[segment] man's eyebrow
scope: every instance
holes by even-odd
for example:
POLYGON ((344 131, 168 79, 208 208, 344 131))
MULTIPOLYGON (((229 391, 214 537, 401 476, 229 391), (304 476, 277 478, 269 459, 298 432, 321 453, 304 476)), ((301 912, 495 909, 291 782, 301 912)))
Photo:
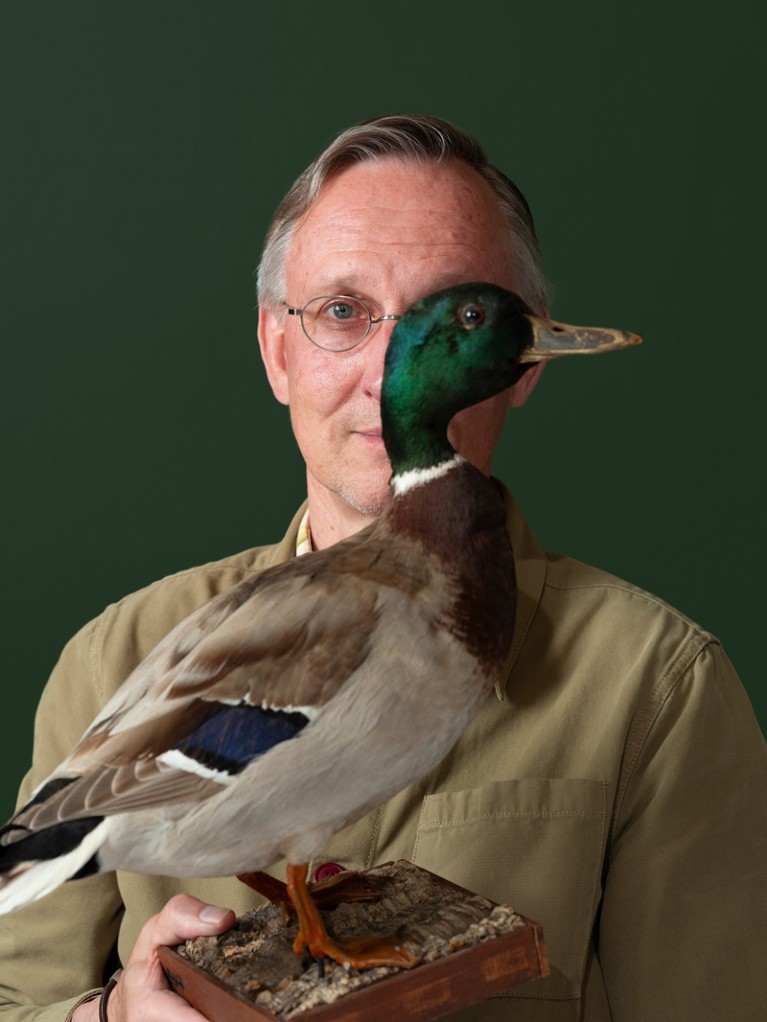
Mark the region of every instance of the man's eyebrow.
POLYGON ((463 284, 476 282, 476 275, 464 273, 457 273, 454 271, 446 271, 437 275, 430 283, 434 291, 438 291, 445 288, 463 284))
POLYGON ((322 279, 314 285, 314 293, 311 297, 323 295, 346 295, 365 298, 372 297, 369 293, 371 289, 371 282, 356 276, 346 276, 322 279))
MULTIPOLYGON (((356 275, 321 279, 314 287, 313 294, 309 298, 324 295, 346 295, 361 298, 366 301, 380 303, 381 299, 377 285, 373 282, 356 275)), ((429 283, 430 293, 463 283, 473 283, 476 279, 476 274, 463 273, 452 270, 447 270, 436 275, 429 283)), ((418 299, 426 295, 417 295, 418 299)))
POLYGON ((328 281, 323 281, 318 284, 315 289, 317 295, 344 295, 357 296, 361 286, 350 279, 335 279, 328 281))

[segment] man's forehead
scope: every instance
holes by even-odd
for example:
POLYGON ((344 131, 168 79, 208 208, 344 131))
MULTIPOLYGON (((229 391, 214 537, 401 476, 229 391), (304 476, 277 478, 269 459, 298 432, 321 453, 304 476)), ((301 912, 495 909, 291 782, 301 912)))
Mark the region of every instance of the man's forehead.
POLYGON ((464 164, 455 161, 444 164, 403 161, 392 158, 383 158, 355 164, 332 175, 323 185, 303 221, 337 216, 346 213, 349 217, 370 211, 380 210, 386 216, 402 214, 429 217, 436 209, 440 211, 451 209, 459 215, 468 203, 485 208, 492 219, 504 219, 497 198, 487 183, 476 171, 464 164))
MULTIPOLYGON (((467 211, 457 206, 451 210, 416 206, 411 209, 400 205, 359 205, 350 200, 333 207, 317 207, 298 228, 294 236, 296 252, 320 244, 331 251, 346 252, 365 251, 369 242, 374 239, 378 245, 409 246, 416 249, 423 244, 432 247, 457 246, 469 242, 474 231, 467 229, 467 211)), ((476 218, 471 226, 476 227, 476 218)))
POLYGON ((425 262, 445 263, 436 270, 445 286, 476 278, 487 249, 503 250, 505 263, 509 258, 510 244, 499 202, 485 181, 472 169, 460 164, 418 164, 384 160, 351 166, 328 180, 296 231, 289 251, 286 269, 309 269, 313 285, 326 287, 325 293, 360 293, 356 277, 364 277, 367 284, 377 262, 386 262, 388 258, 405 259, 409 263, 425 262))

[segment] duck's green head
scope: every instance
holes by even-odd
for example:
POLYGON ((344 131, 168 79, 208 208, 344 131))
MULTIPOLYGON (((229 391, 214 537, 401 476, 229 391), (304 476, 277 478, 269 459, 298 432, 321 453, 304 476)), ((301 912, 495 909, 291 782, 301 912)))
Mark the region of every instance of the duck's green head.
POLYGON ((400 319, 393 332, 385 360, 381 401, 383 438, 395 475, 412 469, 433 467, 455 455, 446 435, 449 422, 458 411, 482 401, 513 385, 529 364, 563 355, 611 350, 639 342, 638 336, 621 331, 571 327, 535 316, 520 296, 489 283, 461 284, 430 295, 413 305, 400 319))

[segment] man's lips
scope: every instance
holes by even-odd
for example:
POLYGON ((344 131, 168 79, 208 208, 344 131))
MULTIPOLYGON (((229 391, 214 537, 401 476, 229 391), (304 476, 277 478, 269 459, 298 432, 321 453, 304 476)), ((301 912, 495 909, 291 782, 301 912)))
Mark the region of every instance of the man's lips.
POLYGON ((368 429, 363 428, 353 431, 357 435, 361 437, 365 441, 375 446, 383 446, 383 443, 381 427, 372 427, 368 429))

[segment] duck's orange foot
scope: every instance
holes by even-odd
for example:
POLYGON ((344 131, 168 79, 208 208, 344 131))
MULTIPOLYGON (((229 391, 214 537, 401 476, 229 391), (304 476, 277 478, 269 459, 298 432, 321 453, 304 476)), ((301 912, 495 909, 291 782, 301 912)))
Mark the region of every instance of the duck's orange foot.
POLYGON ((329 936, 316 903, 306 884, 307 865, 289 863, 287 867, 287 884, 288 892, 298 915, 299 931, 294 943, 294 949, 299 956, 307 950, 316 958, 329 957, 345 967, 362 969, 380 965, 409 968, 419 963, 419 959, 397 944, 394 936, 384 937, 361 937, 339 942, 329 936))
POLYGON ((333 940, 327 933, 316 933, 307 941, 301 929, 294 943, 294 949, 299 956, 307 950, 314 958, 327 957, 331 958, 346 968, 364 969, 379 966, 387 966, 408 970, 422 961, 396 942, 396 936, 390 935, 385 937, 375 936, 363 936, 340 941, 333 940))

